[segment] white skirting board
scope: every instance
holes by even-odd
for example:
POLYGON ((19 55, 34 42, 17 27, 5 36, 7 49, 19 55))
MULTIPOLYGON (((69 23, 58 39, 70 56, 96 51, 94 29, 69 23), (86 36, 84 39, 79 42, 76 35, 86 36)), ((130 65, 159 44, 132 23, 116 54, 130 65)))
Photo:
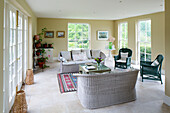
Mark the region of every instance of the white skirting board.
POLYGON ((163 101, 166 105, 170 106, 170 97, 169 97, 165 95, 163 101))

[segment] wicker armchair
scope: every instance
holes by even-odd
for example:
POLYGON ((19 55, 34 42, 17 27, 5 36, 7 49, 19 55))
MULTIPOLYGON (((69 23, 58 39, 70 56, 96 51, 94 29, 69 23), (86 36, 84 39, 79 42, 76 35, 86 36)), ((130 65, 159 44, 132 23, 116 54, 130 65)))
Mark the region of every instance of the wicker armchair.
POLYGON ((142 81, 143 83, 143 79, 157 80, 161 81, 161 85, 162 83, 161 72, 163 59, 164 59, 163 55, 158 55, 154 61, 153 62, 145 61, 140 61, 140 72, 142 77, 142 81), (157 60, 158 64, 154 65, 152 65, 155 60, 157 60), (145 74, 146 77, 144 77, 145 74))
POLYGON ((132 54, 132 50, 127 48, 123 48, 119 50, 119 55, 115 56, 114 55, 115 63, 115 69, 116 67, 123 68, 127 68, 131 66, 131 60, 132 54), (121 58, 121 52, 126 53, 128 52, 128 56, 125 61, 122 61, 121 58))

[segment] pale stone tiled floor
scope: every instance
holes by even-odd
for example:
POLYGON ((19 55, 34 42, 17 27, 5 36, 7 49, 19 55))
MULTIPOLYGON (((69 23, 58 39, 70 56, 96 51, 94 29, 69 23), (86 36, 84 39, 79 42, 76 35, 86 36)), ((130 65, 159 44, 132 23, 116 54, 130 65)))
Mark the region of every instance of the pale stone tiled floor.
MULTIPOLYGON (((31 85, 26 85, 25 87, 26 95, 28 106, 28 113, 170 113, 170 109, 167 105, 163 104, 164 89, 164 85, 162 85, 157 81, 153 81, 145 80, 142 84, 141 80, 140 76, 139 76, 136 87, 137 91, 137 100, 135 101, 123 104, 115 105, 108 107, 97 109, 90 110, 82 107, 75 92, 71 92, 62 94, 60 93, 59 88, 57 77, 57 73, 59 72, 59 63, 51 63, 49 68, 43 71, 38 73, 34 75, 35 80, 35 84, 31 85)), ((164 80, 164 75, 163 77, 163 82, 164 80)))

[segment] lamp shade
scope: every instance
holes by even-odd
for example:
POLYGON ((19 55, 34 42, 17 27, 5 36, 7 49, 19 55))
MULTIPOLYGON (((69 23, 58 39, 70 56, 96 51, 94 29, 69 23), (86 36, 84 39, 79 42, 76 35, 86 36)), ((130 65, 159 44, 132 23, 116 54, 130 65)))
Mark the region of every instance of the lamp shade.
POLYGON ((108 41, 113 43, 115 40, 115 38, 113 37, 109 37, 108 41))

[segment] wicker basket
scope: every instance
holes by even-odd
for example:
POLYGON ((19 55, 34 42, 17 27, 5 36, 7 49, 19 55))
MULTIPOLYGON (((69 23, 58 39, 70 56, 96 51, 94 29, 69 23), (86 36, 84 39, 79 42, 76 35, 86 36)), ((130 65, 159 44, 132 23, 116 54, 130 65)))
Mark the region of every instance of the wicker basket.
POLYGON ((15 101, 14 100, 13 111, 12 109, 13 113, 27 113, 27 106, 25 93, 22 89, 20 92, 19 90, 16 94, 15 101))
POLYGON ((34 79, 33 70, 32 69, 28 69, 26 75, 26 84, 29 85, 33 84, 34 83, 34 79))

